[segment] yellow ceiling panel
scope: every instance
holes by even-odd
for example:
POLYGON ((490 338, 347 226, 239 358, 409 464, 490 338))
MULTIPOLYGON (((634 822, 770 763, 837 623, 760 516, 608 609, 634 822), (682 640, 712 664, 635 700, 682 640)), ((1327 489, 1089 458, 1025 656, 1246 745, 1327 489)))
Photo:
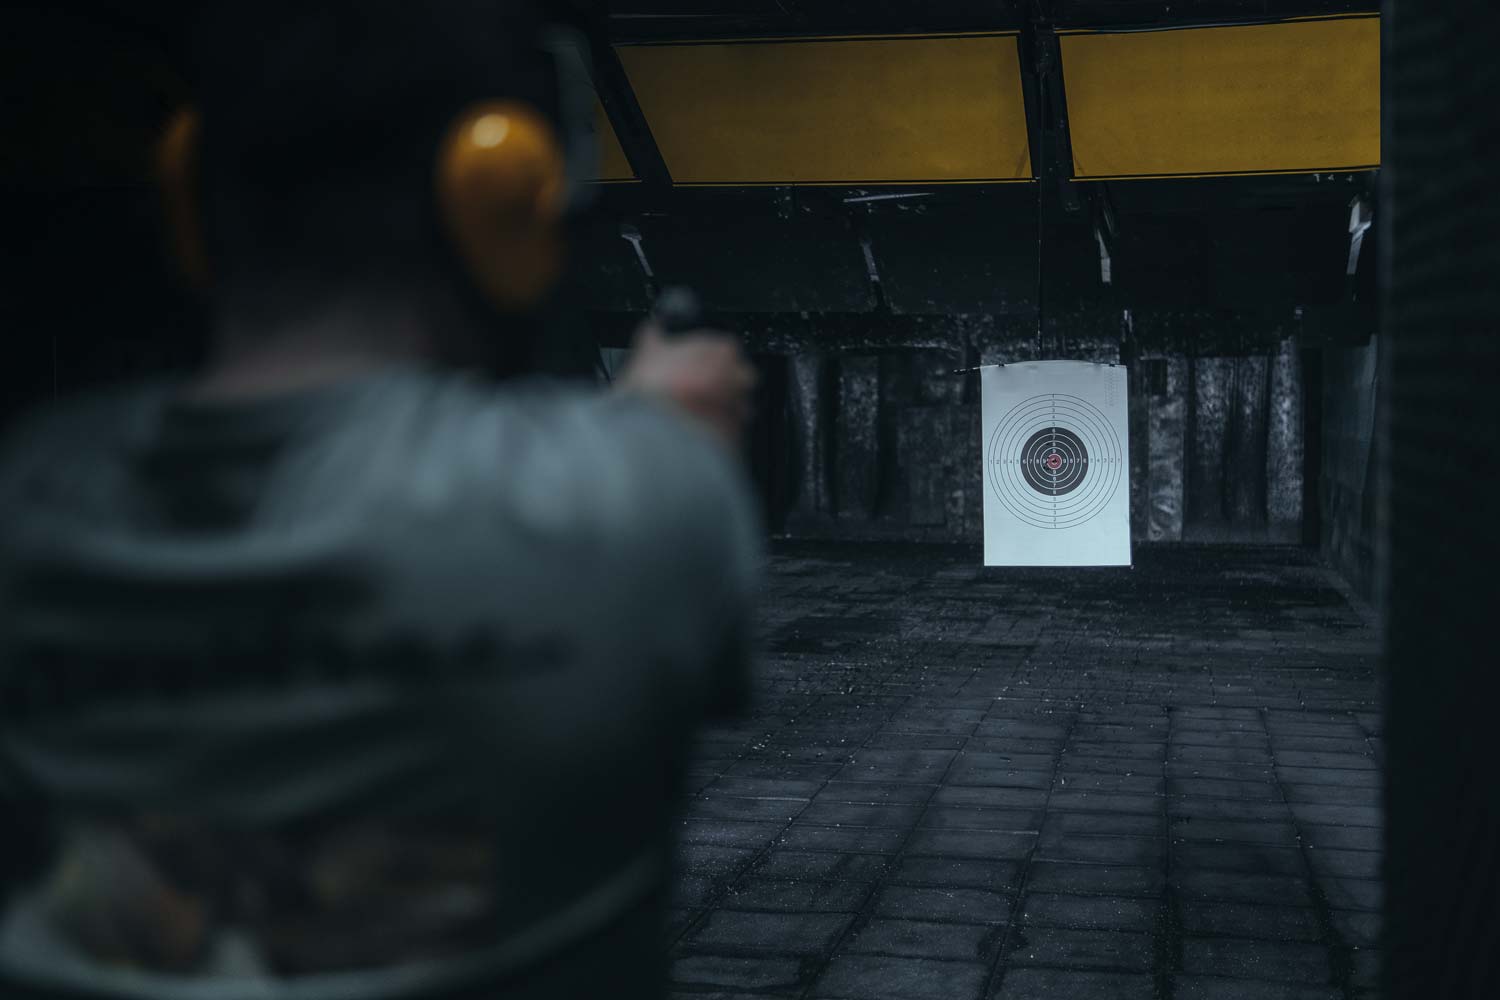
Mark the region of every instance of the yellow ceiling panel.
POLYGON ((619 46, 619 56, 674 182, 695 185, 993 182, 1031 179, 1031 169, 1016 42, 1013 33, 932 37, 917 36, 763 40, 619 46))
POLYGON ((1075 173, 1079 179, 1372 169, 1380 158, 1380 21, 1375 16, 1130 33, 1083 32, 1063 35, 1061 46, 1075 173))

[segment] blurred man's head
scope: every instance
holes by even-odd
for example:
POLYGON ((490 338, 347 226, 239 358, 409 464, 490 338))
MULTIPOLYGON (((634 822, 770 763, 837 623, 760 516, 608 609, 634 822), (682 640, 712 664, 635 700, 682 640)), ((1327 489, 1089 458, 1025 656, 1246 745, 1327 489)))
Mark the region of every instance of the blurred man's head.
MULTIPOLYGON (((418 301, 449 325, 500 325, 502 319, 483 298, 443 225, 434 191, 434 172, 441 141, 457 116, 479 99, 518 98, 555 123, 559 120, 558 65, 538 43, 546 18, 540 4, 465 0, 304 4, 272 1, 218 5, 206 20, 197 47, 196 84, 201 115, 199 185, 204 244, 217 300, 234 312, 280 323, 341 300, 418 301)), ((526 324, 511 319, 514 340, 526 324)))

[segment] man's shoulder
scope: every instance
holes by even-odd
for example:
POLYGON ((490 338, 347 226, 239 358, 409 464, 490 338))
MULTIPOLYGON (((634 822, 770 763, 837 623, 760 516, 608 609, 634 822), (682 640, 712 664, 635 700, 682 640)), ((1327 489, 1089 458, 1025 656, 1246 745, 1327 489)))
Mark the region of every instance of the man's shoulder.
POLYGON ((6 444, 13 445, 58 433, 69 433, 102 425, 119 428, 123 417, 138 410, 146 400, 162 398, 172 383, 162 378, 118 383, 70 393, 44 401, 20 412, 0 431, 6 444))
POLYGON ((144 413, 169 390, 165 380, 151 380, 112 385, 60 397, 25 410, 0 429, 0 485, 21 476, 75 462, 89 463, 103 452, 119 447, 138 426, 144 413))
POLYGON ((469 427, 467 455, 477 454, 472 442, 483 441, 482 451, 494 457, 494 482, 505 490, 533 493, 544 503, 562 502, 568 493, 609 521, 622 516, 636 523, 653 522, 682 531, 702 522, 732 518, 746 496, 744 481, 726 447, 666 402, 638 396, 535 384, 465 392, 466 402, 456 412, 469 427))

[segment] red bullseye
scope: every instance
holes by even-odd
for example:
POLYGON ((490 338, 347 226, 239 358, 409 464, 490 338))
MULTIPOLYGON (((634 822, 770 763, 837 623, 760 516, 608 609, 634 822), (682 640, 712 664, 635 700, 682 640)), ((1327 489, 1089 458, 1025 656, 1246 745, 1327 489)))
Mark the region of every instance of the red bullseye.
POLYGON ((1089 458, 1088 449, 1078 434, 1063 426, 1043 426, 1034 432, 1019 448, 1020 459, 1015 464, 1026 487, 1049 501, 1065 496, 1088 485, 1089 480, 1089 458))

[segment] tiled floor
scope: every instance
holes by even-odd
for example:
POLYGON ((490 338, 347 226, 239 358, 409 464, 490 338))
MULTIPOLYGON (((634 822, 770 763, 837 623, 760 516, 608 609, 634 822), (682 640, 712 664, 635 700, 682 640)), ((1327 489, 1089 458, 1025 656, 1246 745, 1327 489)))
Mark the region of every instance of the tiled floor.
POLYGON ((1156 548, 1140 551, 1134 570, 979 570, 973 549, 780 544, 771 562, 756 710, 745 724, 708 733, 697 750, 686 817, 673 934, 672 987, 684 996, 736 997, 1132 1000, 1347 1000, 1374 997, 1378 909, 1380 737, 1374 628, 1309 553, 1287 548, 1156 548))

